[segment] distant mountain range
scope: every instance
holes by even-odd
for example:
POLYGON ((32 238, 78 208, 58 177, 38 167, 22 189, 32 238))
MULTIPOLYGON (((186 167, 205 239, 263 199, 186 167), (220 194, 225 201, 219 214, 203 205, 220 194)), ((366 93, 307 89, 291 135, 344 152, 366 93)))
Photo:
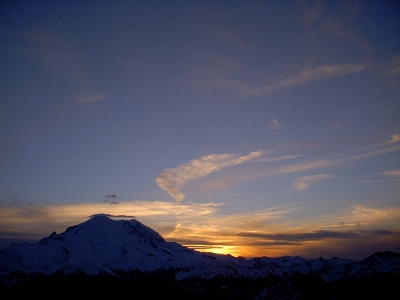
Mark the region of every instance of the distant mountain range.
POLYGON ((135 220, 112 220, 106 216, 98 215, 59 234, 54 233, 36 243, 14 244, 0 252, 0 286, 2 291, 16 295, 26 292, 32 293, 55 288, 64 288, 68 291, 72 291, 78 286, 92 292, 111 293, 115 294, 121 291, 128 291, 134 287, 136 292, 140 291, 155 296, 166 295, 185 298, 195 298, 238 299, 306 299, 310 296, 331 299, 348 298, 360 296, 362 292, 370 296, 377 292, 381 296, 392 288, 397 288, 396 282, 400 283, 400 254, 389 252, 378 252, 361 261, 335 258, 329 259, 305 259, 300 257, 260 258, 247 259, 209 253, 198 252, 173 242, 166 242, 157 232, 135 220), (365 286, 357 290, 360 284, 365 286), (385 291, 380 291, 384 285, 385 291), (372 281, 372 285, 367 284, 372 281))

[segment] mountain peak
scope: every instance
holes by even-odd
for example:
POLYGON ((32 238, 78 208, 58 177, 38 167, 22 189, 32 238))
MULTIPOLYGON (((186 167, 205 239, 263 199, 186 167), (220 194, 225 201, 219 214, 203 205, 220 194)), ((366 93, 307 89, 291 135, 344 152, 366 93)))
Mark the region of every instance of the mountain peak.
POLYGON ((155 231, 136 220, 114 220, 105 215, 97 215, 84 222, 68 228, 65 232, 58 234, 54 232, 49 236, 34 244, 16 244, 0 252, 0 275, 5 272, 18 270, 29 274, 33 272, 43 273, 48 275, 61 270, 66 273, 79 269, 84 269, 88 266, 106 266, 111 270, 133 270, 152 271, 162 267, 167 267, 167 264, 178 265, 187 261, 186 256, 201 255, 193 250, 188 249, 178 244, 167 242, 155 231))
POLYGON ((72 227, 69 227, 65 232, 60 234, 61 237, 73 236, 77 235, 84 240, 80 242, 85 242, 89 241, 94 245, 107 241, 110 243, 120 244, 135 243, 137 247, 139 244, 155 242, 158 243, 166 243, 165 241, 157 232, 134 219, 128 220, 113 220, 108 215, 102 214, 92 216, 89 220, 72 227))
POLYGON ((115 275, 119 272, 140 271, 151 272, 157 270, 173 269, 178 280, 193 277, 210 278, 221 276, 263 278, 267 276, 280 276, 294 274, 298 272, 306 275, 319 276, 326 281, 331 281, 351 276, 355 277, 385 272, 389 273, 400 274, 400 255, 388 252, 377 253, 361 262, 337 259, 325 260, 320 259, 308 260, 298 257, 264 258, 257 258, 249 260, 214 254, 197 252, 176 243, 165 241, 157 232, 134 219, 128 220, 113 220, 107 215, 96 215, 84 222, 68 228, 65 232, 58 234, 54 231, 50 236, 32 244, 15 244, 5 249, 0 252, 0 278, 13 278, 8 276, 14 272, 21 273, 28 275, 38 273, 49 275, 59 272, 63 274, 68 274, 80 270, 87 274, 98 274, 104 272, 115 275))

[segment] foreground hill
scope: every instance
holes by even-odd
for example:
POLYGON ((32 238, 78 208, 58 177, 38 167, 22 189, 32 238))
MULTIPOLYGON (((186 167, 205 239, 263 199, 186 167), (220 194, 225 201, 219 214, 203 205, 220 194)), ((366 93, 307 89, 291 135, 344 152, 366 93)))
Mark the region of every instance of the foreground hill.
POLYGON ((77 289, 93 293, 99 292, 102 296, 109 292, 114 295, 122 292, 143 293, 155 297, 168 295, 177 298, 209 298, 222 299, 226 298, 249 299, 281 299, 304 298, 329 299, 358 297, 364 293, 368 296, 376 294, 380 297, 396 286, 396 282, 400 282, 400 254, 388 252, 378 252, 361 261, 338 259, 306 259, 299 257, 263 258, 246 259, 194 251, 176 243, 166 242, 157 232, 135 220, 114 220, 102 215, 91 218, 85 222, 69 228, 61 234, 54 233, 36 243, 30 244, 14 244, 0 252, 0 275, 2 291, 16 295, 23 293, 39 294, 54 289, 63 289, 67 293, 77 289))

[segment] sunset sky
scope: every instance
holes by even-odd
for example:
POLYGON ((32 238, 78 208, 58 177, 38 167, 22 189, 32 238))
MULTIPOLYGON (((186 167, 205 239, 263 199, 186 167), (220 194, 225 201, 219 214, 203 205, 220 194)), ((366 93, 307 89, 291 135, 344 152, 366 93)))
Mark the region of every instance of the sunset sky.
POLYGON ((101 213, 127 219, 134 218, 158 232, 168 241, 175 241, 195 249, 244 257, 298 255, 308 258, 331 257, 362 259, 377 251, 400 251, 400 1, 316 1, 1 1, 0 9, 0 249, 18 241, 34 241, 87 220, 92 215, 101 213))

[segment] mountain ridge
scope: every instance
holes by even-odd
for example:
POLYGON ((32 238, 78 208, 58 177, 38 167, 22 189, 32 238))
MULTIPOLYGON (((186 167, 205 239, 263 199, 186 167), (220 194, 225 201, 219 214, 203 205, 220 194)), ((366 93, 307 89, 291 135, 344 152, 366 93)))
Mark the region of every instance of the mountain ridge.
POLYGON ((55 232, 35 243, 14 244, 7 248, 0 251, 0 277, 3 285, 10 286, 19 282, 21 277, 28 277, 36 275, 51 276, 55 274, 61 274, 65 276, 69 274, 81 273, 94 276, 104 274, 111 276, 118 277, 122 274, 135 272, 150 273, 168 270, 172 272, 174 280, 182 281, 197 278, 208 280, 215 278, 250 278, 256 280, 271 277, 284 277, 300 275, 316 277, 325 282, 383 274, 393 274, 400 275, 400 254, 389 252, 377 252, 361 261, 335 258, 327 259, 307 259, 300 257, 287 256, 276 258, 261 257, 249 259, 239 258, 227 255, 199 252, 185 247, 177 243, 165 241, 159 233, 136 220, 113 220, 101 214, 75 226, 68 227, 64 232, 59 234, 55 232))

